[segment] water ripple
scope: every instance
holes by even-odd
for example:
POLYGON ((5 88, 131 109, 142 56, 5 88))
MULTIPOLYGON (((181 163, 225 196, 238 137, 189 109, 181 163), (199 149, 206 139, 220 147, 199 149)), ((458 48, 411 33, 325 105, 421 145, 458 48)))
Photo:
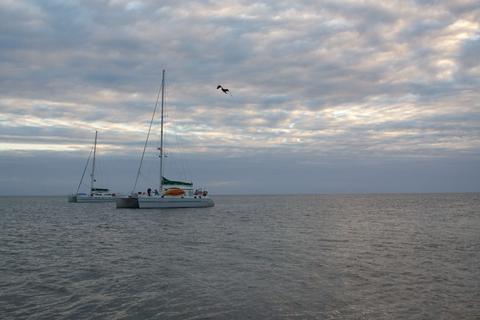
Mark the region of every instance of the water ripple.
POLYGON ((480 260, 480 194, 430 194, 424 195, 265 196, 216 197, 216 207, 198 210, 116 210, 113 204, 67 204, 64 198, 0 198, 0 319, 9 319, 349 319, 480 319, 480 273, 478 267, 480 260))

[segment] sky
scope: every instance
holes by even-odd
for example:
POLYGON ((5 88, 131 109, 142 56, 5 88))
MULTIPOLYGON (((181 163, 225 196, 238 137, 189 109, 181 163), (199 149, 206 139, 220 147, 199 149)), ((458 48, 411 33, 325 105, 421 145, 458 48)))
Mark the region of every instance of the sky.
MULTIPOLYGON (((75 192, 98 130, 96 185, 124 193, 132 190, 161 79, 162 69, 166 70, 165 139, 166 162, 165 176, 172 179, 187 179, 215 194, 377 193, 388 192, 480 192, 480 5, 478 0, 356 1, 281 1, 224 1, 30 0, 0 0, 0 195, 61 195, 75 192), (216 89, 218 83, 231 90, 230 96, 216 89)), ((155 118, 140 177, 139 189, 158 186, 158 163, 159 119, 155 118)), ((80 190, 88 189, 88 170, 80 190)))

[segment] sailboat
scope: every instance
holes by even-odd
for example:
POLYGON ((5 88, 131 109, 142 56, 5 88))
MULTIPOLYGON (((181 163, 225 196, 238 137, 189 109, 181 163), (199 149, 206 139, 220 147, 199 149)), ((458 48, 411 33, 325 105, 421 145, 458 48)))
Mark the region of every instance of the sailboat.
POLYGON ((97 147, 97 138, 99 132, 95 131, 95 136, 93 149, 91 151, 87 160, 82 176, 78 185, 76 193, 68 196, 68 201, 74 203, 86 203, 109 202, 115 202, 118 195, 115 193, 111 193, 108 188, 100 188, 95 186, 96 179, 95 178, 96 151, 97 147), (91 169, 90 180, 90 193, 80 193, 80 188, 92 155, 93 151, 93 156, 91 169))
POLYGON ((158 94, 144 147, 133 190, 130 196, 117 198, 116 203, 116 208, 159 208, 163 209, 170 208, 201 208, 214 206, 214 202, 208 195, 207 191, 200 189, 193 189, 193 182, 180 181, 168 179, 164 177, 163 172, 164 150, 163 146, 164 142, 163 134, 164 118, 165 84, 165 70, 162 71, 161 100, 160 146, 158 149, 160 153, 160 173, 158 190, 152 191, 150 187, 146 193, 142 192, 134 192, 139 178, 146 147, 147 146, 158 103, 158 94))

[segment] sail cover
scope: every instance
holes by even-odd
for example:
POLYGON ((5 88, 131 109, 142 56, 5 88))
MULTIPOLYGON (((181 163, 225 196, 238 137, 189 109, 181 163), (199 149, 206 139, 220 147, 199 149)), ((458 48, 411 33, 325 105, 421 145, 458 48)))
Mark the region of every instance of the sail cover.
POLYGON ((165 185, 175 185, 188 186, 192 186, 193 184, 192 182, 188 182, 178 181, 170 180, 164 177, 162 177, 162 184, 165 185))
POLYGON ((109 192, 109 189, 105 188, 91 188, 91 191, 94 192, 109 192))

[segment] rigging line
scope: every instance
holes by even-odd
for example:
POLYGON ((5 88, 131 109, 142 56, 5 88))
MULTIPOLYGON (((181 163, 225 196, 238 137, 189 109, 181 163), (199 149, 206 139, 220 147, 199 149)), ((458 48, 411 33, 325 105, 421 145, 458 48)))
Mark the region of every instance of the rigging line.
POLYGON ((78 194, 80 188, 82 184, 83 179, 91 157, 91 155, 93 151, 93 146, 92 149, 90 151, 89 156, 88 158, 84 169, 79 183, 77 189, 76 193, 78 194))
POLYGON ((159 100, 161 90, 161 86, 158 91, 157 98, 155 104, 154 109, 150 123, 149 127, 142 154, 134 185, 131 193, 133 193, 134 192, 137 185, 138 179, 140 175, 141 170, 144 157, 149 138, 151 130, 159 100))

